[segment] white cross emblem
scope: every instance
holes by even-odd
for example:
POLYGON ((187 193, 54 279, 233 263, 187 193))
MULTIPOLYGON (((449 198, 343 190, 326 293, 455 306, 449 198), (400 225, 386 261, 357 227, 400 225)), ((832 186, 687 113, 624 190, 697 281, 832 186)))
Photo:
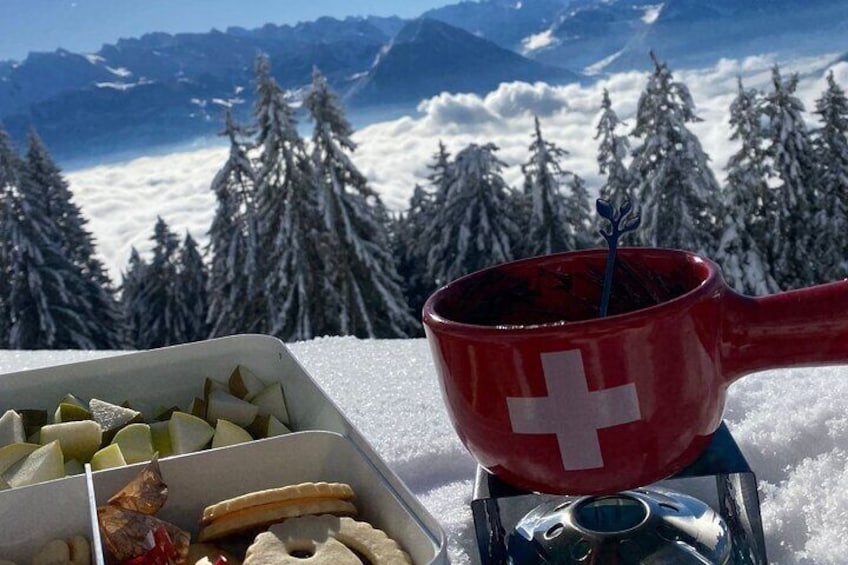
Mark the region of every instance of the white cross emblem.
POLYGON ((544 397, 507 397, 507 403, 513 432, 524 434, 556 434, 564 470, 578 470, 600 468, 604 466, 597 430, 636 421, 641 419, 635 383, 589 392, 579 349, 540 354, 548 395, 544 397))

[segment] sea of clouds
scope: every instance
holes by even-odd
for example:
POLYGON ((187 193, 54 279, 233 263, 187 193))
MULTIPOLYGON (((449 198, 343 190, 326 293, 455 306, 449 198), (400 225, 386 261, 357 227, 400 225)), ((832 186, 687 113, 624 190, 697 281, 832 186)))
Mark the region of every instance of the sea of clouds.
MULTIPOLYGON (((636 105, 650 73, 646 57, 646 71, 614 74, 589 85, 574 84, 557 86, 540 83, 507 82, 485 96, 463 93, 444 93, 421 102, 415 115, 366 126, 352 136, 359 146, 352 158, 391 210, 404 210, 416 183, 426 183, 427 167, 441 140, 452 154, 471 143, 494 143, 499 147, 498 156, 506 165, 503 175, 512 186, 520 187, 520 163, 527 161, 534 116, 540 119, 543 135, 571 153, 562 165, 587 179, 589 191, 596 191, 602 182, 597 170, 595 131, 603 90, 608 88, 614 110, 625 123, 620 133, 628 133, 634 125, 636 105)), ((216 206, 210 183, 227 158, 228 148, 219 146, 139 158, 66 172, 76 200, 89 220, 100 252, 114 279, 119 281, 133 246, 145 254, 151 247, 150 239, 157 216, 161 216, 182 238, 187 231, 203 245, 216 206)), ((816 127, 814 103, 824 90, 826 73, 832 70, 838 84, 848 89, 848 63, 829 64, 836 59, 835 54, 787 61, 764 56, 722 61, 709 68, 673 71, 676 79, 688 85, 702 121, 691 125, 711 159, 713 169, 720 182, 725 178, 724 165, 737 146, 729 140, 729 106, 737 91, 737 80, 741 77, 745 86, 770 91, 772 67, 778 62, 784 77, 795 71, 801 76, 797 94, 807 110, 808 126, 816 127)))

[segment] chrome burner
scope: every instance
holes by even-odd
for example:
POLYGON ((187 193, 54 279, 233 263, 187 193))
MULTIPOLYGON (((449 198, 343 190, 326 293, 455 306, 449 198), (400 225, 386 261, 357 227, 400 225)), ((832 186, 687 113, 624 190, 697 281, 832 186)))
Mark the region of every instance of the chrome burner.
POLYGON ((730 532, 723 518, 706 504, 693 497, 665 489, 653 488, 633 490, 606 496, 566 497, 541 504, 525 515, 518 523, 506 542, 510 564, 517 565, 547 563, 565 564, 716 565, 725 565, 731 562, 732 552, 730 532))

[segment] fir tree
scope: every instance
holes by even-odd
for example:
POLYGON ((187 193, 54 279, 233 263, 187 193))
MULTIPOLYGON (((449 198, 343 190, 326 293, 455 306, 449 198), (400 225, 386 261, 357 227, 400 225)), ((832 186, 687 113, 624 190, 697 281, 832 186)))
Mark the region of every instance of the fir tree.
POLYGON ((813 233, 810 227, 814 225, 817 205, 817 188, 811 144, 803 117, 804 107, 795 94, 798 78, 795 74, 785 81, 781 78, 779 70, 775 65, 772 75, 773 90, 766 96, 763 110, 769 121, 769 141, 768 154, 771 164, 771 174, 776 185, 772 190, 768 205, 769 215, 769 228, 773 234, 769 251, 774 277, 782 289, 802 287, 815 283, 817 271, 813 233))
POLYGON ((368 186, 365 178, 352 162, 346 152, 355 150, 355 143, 349 138, 352 132, 335 93, 331 92, 324 77, 315 69, 312 84, 304 103, 314 123, 312 142, 312 163, 318 190, 317 201, 328 234, 325 278, 320 288, 332 315, 328 320, 327 332, 364 337, 403 337, 409 335, 418 324, 408 311, 392 257, 386 225, 388 216, 380 197, 368 186))
POLYGON ((241 139, 246 131, 235 124, 228 113, 223 134, 229 137, 230 151, 228 159, 213 179, 211 187, 216 196, 217 206, 209 232, 209 253, 211 257, 208 288, 209 304, 208 320, 211 336, 221 336, 244 332, 261 332, 260 322, 266 318, 266 304, 262 298, 262 283, 257 264, 258 243, 253 193, 255 185, 255 174, 247 153, 247 148, 241 139))
POLYGON ((207 291, 208 277, 203 260, 191 235, 187 231, 180 253, 178 263, 179 267, 176 290, 176 302, 181 311, 181 315, 184 319, 184 341, 199 341, 207 338, 209 333, 208 324, 206 320, 208 308, 207 291))
POLYGON ((580 249, 594 247, 597 242, 597 238, 593 233, 593 219, 588 190, 586 189, 585 182, 578 174, 572 173, 566 185, 569 191, 566 197, 565 213, 563 219, 565 223, 572 232, 575 244, 575 248, 580 249))
POLYGON ((577 245, 574 226, 569 224, 567 200, 561 189, 564 177, 570 173, 562 168, 560 162, 568 152, 543 138, 538 118, 535 116, 535 129, 532 142, 529 148, 530 158, 521 168, 524 175, 524 195, 529 200, 530 215, 528 221, 523 256, 542 255, 575 249, 577 245))
POLYGON ((848 246, 846 238, 848 231, 848 138, 848 100, 843 89, 836 84, 832 70, 827 77, 827 89, 816 102, 816 112, 822 125, 814 134, 813 144, 821 190, 820 199, 821 203, 815 218, 815 234, 816 261, 819 266, 818 282, 837 280, 848 276, 848 246))
POLYGON ((138 348, 140 343, 140 335, 143 329, 144 317, 149 309, 144 302, 148 278, 146 270, 148 266, 140 256, 136 248, 132 246, 127 268, 122 275, 122 282, 120 288, 120 304, 123 312, 125 335, 124 341, 131 346, 138 348))
POLYGON ((694 105, 688 89, 683 83, 676 82, 666 65, 658 61, 651 52, 655 68, 646 88, 639 99, 633 135, 642 138, 642 145, 635 150, 630 170, 642 215, 642 223, 638 233, 642 244, 647 246, 680 248, 711 255, 716 247, 716 218, 720 216, 719 203, 719 186, 708 164, 708 158, 696 136, 685 125, 701 120, 695 114, 694 105))
POLYGON ((600 174, 606 175, 606 180, 600 191, 600 197, 611 202, 616 208, 620 207, 625 198, 633 199, 629 191, 631 183, 631 179, 627 169, 623 163, 629 151, 629 141, 625 135, 617 135, 615 131, 623 125, 612 107, 608 91, 604 88, 601 114, 596 127, 596 134, 594 139, 599 140, 597 159, 600 174))
POLYGON ((764 133, 761 126, 762 111, 760 95, 755 89, 745 89, 740 79, 738 83, 738 92, 730 107, 731 140, 740 144, 739 150, 729 158, 727 167, 728 175, 723 197, 726 207, 722 232, 715 258, 721 266, 726 281, 739 292, 758 295, 776 292, 779 288, 771 273, 770 264, 766 251, 770 248, 766 206, 769 200, 764 149, 764 133))
POLYGON ((178 268, 179 240, 161 217, 157 217, 153 235, 151 239, 154 243, 152 260, 144 269, 145 281, 144 292, 139 298, 145 309, 141 314, 137 342, 138 347, 144 349, 162 347, 187 342, 185 321, 177 290, 179 283, 178 268))
POLYGON ((61 236, 57 225, 47 213, 46 206, 25 170, 25 163, 10 145, 6 132, 0 129, 0 185, 3 215, 0 219, 1 240, 0 264, 4 281, 4 330, 7 347, 14 349, 93 349, 104 346, 98 340, 98 327, 90 304, 86 303, 83 291, 85 284, 81 272, 65 255, 60 245, 61 236))
POLYGON ((90 322, 94 332, 95 347, 102 349, 116 349, 123 345, 122 317, 111 282, 101 261, 96 257, 93 236, 86 230, 86 222, 79 208, 74 204, 69 186, 49 154, 47 149, 33 129, 29 131, 29 147, 26 157, 27 172, 37 199, 44 203, 46 214, 58 229, 59 238, 58 243, 63 253, 80 271, 83 278, 81 299, 90 306, 94 319, 90 322))
POLYGON ((453 173, 445 201, 428 227, 426 238, 431 246, 427 263, 429 275, 438 285, 445 284, 461 276, 488 266, 512 260, 516 257, 515 250, 521 238, 519 226, 515 219, 515 196, 500 174, 503 164, 495 155, 497 147, 490 143, 482 146, 471 144, 458 153, 453 164, 453 173))
POLYGON ((269 332, 287 341, 310 339, 324 330, 324 307, 320 285, 325 267, 321 259, 326 255, 327 236, 318 210, 313 171, 302 140, 298 134, 292 112, 285 100, 283 91, 271 77, 268 58, 260 57, 257 62, 257 99, 254 111, 258 130, 256 144, 260 152, 257 162, 257 212, 259 220, 259 246, 265 293, 268 301, 269 332))
POLYGON ((408 210, 395 221, 392 233, 392 246, 396 259, 398 272, 404 283, 403 287, 407 302, 414 313, 421 312, 424 302, 435 289, 435 283, 428 278, 426 267, 426 257, 429 246, 426 246, 425 231, 434 213, 434 194, 420 185, 416 185, 411 196, 408 210))

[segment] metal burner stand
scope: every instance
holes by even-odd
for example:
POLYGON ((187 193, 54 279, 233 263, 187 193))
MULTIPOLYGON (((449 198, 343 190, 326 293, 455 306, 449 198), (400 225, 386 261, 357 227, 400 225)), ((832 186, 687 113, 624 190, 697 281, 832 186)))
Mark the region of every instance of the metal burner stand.
MULTIPOLYGON (((722 423, 709 446, 695 462, 681 472, 657 485, 695 496, 711 505, 725 520, 730 531, 733 545, 732 565, 767 565, 766 552, 755 476, 726 426, 722 423), (710 485, 709 477, 714 478, 714 484, 710 485)), ((525 514, 543 502, 570 497, 532 493, 512 487, 478 466, 471 507, 474 519, 480 557, 483 565, 508 564, 506 540, 508 535, 525 514)))

